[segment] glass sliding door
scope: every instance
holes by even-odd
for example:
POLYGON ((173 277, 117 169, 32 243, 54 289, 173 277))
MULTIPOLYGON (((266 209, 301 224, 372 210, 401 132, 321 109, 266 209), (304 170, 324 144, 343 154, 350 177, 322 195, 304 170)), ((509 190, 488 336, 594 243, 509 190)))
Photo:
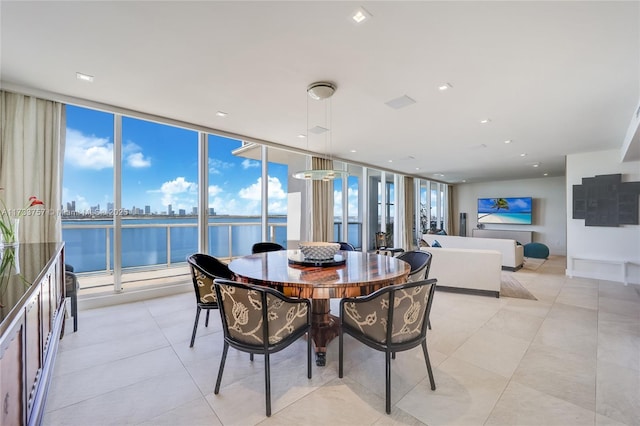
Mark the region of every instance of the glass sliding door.
MULTIPOLYGON (((114 180, 113 156, 114 142, 114 114, 107 113, 70 105, 66 105, 66 130, 65 155, 63 169, 62 218, 62 237, 65 242, 65 261, 74 267, 75 272, 108 272, 113 270, 113 216, 124 212, 114 212, 113 186, 114 180)), ((86 282, 81 281, 81 286, 85 286, 86 282)))
POLYGON ((198 245, 197 226, 198 187, 197 178, 198 153, 197 148, 198 132, 129 117, 122 117, 122 155, 121 162, 122 208, 127 214, 122 221, 122 268, 130 268, 167 266, 177 263, 184 263, 188 255, 197 252, 198 245))

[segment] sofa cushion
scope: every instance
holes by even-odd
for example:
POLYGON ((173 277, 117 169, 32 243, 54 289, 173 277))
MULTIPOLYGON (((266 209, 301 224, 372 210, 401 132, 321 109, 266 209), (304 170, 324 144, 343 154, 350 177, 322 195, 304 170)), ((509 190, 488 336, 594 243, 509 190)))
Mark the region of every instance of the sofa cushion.
POLYGON ((502 265, 505 269, 516 270, 522 267, 523 263, 523 246, 518 246, 515 240, 509 239, 484 238, 453 236, 447 236, 428 234, 423 234, 422 238, 426 241, 433 245, 434 240, 438 240, 442 247, 451 248, 476 249, 483 250, 499 250, 502 254, 502 265))

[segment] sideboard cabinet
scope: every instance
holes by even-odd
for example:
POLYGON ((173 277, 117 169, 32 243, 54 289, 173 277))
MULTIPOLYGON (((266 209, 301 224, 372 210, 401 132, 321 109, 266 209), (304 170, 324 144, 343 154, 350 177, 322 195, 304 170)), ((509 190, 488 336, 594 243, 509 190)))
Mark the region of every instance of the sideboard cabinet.
POLYGON ((17 247, 0 249, 0 334, 0 426, 39 425, 44 411, 44 404, 63 325, 65 296, 64 279, 64 243, 40 243, 36 244, 21 244, 17 247))

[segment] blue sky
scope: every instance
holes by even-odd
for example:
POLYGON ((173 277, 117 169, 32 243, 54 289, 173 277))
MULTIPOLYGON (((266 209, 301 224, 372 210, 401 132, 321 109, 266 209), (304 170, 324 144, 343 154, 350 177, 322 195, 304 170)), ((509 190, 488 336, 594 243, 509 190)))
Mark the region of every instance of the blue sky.
MULTIPOLYGON (((197 132, 123 116, 122 125, 122 207, 126 209, 151 207, 151 212, 166 213, 170 203, 174 212, 185 209, 188 215, 197 204, 197 132)), ((108 203, 113 202, 113 114, 72 106, 67 106, 67 126, 63 188, 63 206, 72 201, 76 201, 76 211, 86 211, 99 204, 101 210, 105 211, 108 203)), ((209 135, 209 207, 215 208, 217 214, 259 215, 261 206, 261 165, 259 161, 233 156, 231 151, 241 146, 241 141, 209 135)), ((270 162, 268 174, 269 214, 287 214, 287 184, 288 166, 270 162)), ((349 189, 350 213, 357 212, 357 181, 349 189)), ((341 211, 341 193, 338 189, 335 193, 336 212, 341 211)))

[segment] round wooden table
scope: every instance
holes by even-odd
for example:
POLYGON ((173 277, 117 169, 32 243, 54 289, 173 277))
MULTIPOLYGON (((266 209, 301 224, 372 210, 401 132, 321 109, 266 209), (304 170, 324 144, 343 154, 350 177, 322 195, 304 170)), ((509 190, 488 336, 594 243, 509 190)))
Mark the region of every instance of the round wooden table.
POLYGON ((316 348, 316 364, 323 367, 326 362, 326 344, 338 335, 339 319, 330 314, 330 299, 365 295, 389 285, 406 282, 410 271, 410 264, 390 256, 352 251, 341 251, 337 253, 345 260, 344 264, 335 266, 307 266, 289 263, 289 259, 300 259, 299 250, 282 250, 272 252, 260 253, 233 260, 228 266, 238 281, 276 288, 289 297, 304 297, 312 300, 312 322, 311 335, 316 348))

